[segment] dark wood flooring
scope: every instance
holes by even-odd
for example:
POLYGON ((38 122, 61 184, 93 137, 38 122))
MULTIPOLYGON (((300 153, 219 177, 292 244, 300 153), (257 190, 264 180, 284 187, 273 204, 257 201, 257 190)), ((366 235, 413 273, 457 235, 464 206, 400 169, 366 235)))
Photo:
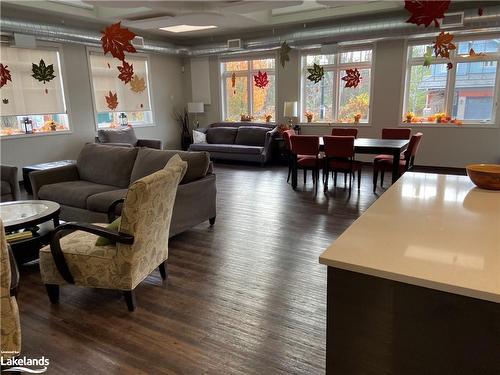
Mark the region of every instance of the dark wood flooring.
POLYGON ((300 172, 298 190, 294 192, 286 181, 286 168, 279 166, 264 167, 218 164, 216 168, 218 192, 217 222, 213 228, 204 223, 172 239, 169 246, 169 277, 163 285, 157 270, 136 288, 138 308, 134 313, 129 313, 119 291, 88 289, 69 286, 62 287, 60 305, 51 306, 41 281, 37 263, 21 267, 21 281, 18 298, 21 317, 23 346, 21 354, 31 357, 45 356, 50 359, 49 374, 323 374, 325 364, 326 286, 326 267, 318 263, 319 254, 362 213, 367 209, 377 196, 372 193, 371 170, 364 172, 361 192, 354 187, 350 198, 343 186, 343 176, 335 191, 330 180, 330 192, 324 195, 321 184, 316 195, 309 175, 308 184, 303 186, 300 172))

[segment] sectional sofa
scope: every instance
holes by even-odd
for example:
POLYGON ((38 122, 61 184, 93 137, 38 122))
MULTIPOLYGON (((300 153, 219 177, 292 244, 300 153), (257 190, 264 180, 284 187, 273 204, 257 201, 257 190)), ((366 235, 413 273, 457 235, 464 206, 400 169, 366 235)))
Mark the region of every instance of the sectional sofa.
POLYGON ((29 174, 33 190, 34 198, 58 202, 61 206, 61 219, 68 221, 99 222, 107 222, 107 211, 112 202, 125 197, 130 183, 163 168, 171 157, 177 154, 188 163, 187 171, 178 188, 171 221, 170 236, 173 236, 207 220, 213 225, 216 215, 216 180, 208 153, 204 152, 165 151, 146 148, 109 146, 100 144, 86 144, 81 151, 75 164, 44 171, 36 171, 29 174))

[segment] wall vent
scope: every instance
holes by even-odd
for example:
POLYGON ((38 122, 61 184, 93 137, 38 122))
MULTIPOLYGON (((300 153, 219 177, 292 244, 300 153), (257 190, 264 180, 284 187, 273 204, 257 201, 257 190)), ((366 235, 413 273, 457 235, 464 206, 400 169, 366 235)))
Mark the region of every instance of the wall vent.
POLYGON ((139 36, 135 36, 133 40, 132 41, 132 45, 140 47, 143 47, 144 45, 144 38, 139 36))
POLYGON ((464 25, 464 12, 458 12, 456 13, 445 13, 445 17, 442 20, 440 24, 440 28, 442 29, 458 27, 463 27, 464 25))
POLYGON ((227 48, 230 49, 241 49, 241 39, 229 39, 231 40, 227 40, 227 48))

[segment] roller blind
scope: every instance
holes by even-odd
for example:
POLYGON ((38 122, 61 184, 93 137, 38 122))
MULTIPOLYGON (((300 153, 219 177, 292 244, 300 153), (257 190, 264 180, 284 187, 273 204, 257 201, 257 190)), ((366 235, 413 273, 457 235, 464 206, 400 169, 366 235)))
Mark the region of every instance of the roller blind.
POLYGON ((133 64, 134 76, 144 80, 146 87, 142 92, 137 92, 132 90, 130 82, 126 84, 118 78, 119 73, 118 66, 122 65, 121 61, 105 55, 95 52, 90 52, 90 63, 96 112, 100 113, 105 112, 125 112, 146 111, 150 111, 149 83, 147 71, 147 60, 145 57, 131 56, 127 56, 126 60, 129 64, 133 64), (108 96, 110 91, 117 96, 118 104, 115 109, 110 109, 106 100, 106 96, 108 96))
POLYGON ((66 108, 64 100, 62 77, 60 73, 61 69, 60 65, 59 54, 58 50, 34 49, 28 49, 3 46, 0 49, 0 60, 3 65, 7 66, 11 74, 12 82, 10 81, 0 89, 1 100, 1 116, 7 116, 20 115, 61 114, 66 113, 66 108), (32 63, 39 65, 42 58, 46 66, 53 65, 55 78, 45 83, 39 81, 32 77, 32 63))

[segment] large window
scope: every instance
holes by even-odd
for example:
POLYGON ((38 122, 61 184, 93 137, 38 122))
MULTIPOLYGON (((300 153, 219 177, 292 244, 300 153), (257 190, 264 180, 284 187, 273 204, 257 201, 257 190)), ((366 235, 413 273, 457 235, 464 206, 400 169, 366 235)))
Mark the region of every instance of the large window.
POLYGON ((126 59, 127 63, 133 65, 134 75, 131 82, 125 83, 118 78, 119 73, 118 66, 122 67, 122 62, 110 56, 104 55, 100 52, 91 51, 89 56, 93 90, 94 103, 96 114, 97 128, 119 127, 125 123, 135 126, 153 125, 153 115, 151 107, 149 74, 148 67, 148 61, 145 56, 135 55, 127 55, 126 59), (117 102, 116 106, 109 103, 110 93, 117 102))
POLYGON ((371 75, 372 49, 364 49, 352 51, 342 51, 336 54, 325 55, 315 54, 309 54, 302 56, 302 76, 301 97, 302 109, 301 118, 304 123, 306 119, 305 111, 312 114, 312 122, 321 123, 355 123, 355 116, 361 115, 359 122, 367 123, 369 119, 371 75), (360 71, 361 80, 357 88, 345 88, 345 83, 341 78, 346 75, 346 70, 356 68, 360 71), (321 82, 315 83, 307 79, 308 73, 307 69, 312 67, 315 63, 323 67, 325 74, 321 82))
POLYGON ((423 66, 425 53, 432 48, 432 44, 421 44, 409 46, 405 96, 403 115, 404 121, 418 123, 450 122, 459 124, 464 123, 493 123, 496 109, 497 77, 497 68, 500 57, 500 39, 462 40, 455 41, 457 49, 450 52, 450 60, 440 58, 432 59, 429 66, 423 66), (452 69, 448 69, 447 65, 450 61, 453 65, 452 69), (475 53, 471 57, 471 48, 475 53))
POLYGON ((250 116, 257 121, 266 121, 266 116, 270 115, 272 119, 275 119, 275 59, 271 58, 264 59, 244 60, 231 61, 221 62, 221 68, 222 86, 221 90, 223 97, 223 119, 226 121, 240 121, 243 116, 250 116), (255 87, 254 75, 257 75, 259 71, 266 73, 269 81, 268 85, 263 88, 255 87))
POLYGON ((0 89, 1 103, 1 136, 48 133, 65 131, 69 130, 68 117, 66 109, 59 51, 55 49, 31 49, 2 46, 0 50, 3 65, 9 71, 11 80, 7 81, 0 89), (35 74, 34 70, 39 74, 35 74))

